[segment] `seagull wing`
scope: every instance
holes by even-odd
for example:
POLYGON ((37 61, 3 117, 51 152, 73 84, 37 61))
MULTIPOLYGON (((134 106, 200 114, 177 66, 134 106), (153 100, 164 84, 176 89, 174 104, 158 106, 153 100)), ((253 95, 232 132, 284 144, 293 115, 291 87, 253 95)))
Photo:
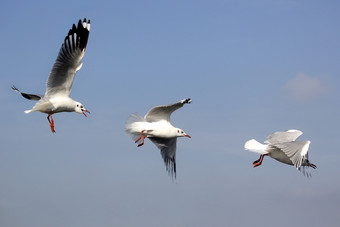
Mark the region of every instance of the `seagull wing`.
POLYGON ((191 103, 191 99, 189 98, 187 99, 181 100, 181 101, 174 104, 158 106, 151 109, 144 117, 147 122, 153 122, 163 120, 169 121, 170 123, 170 117, 173 112, 178 109, 182 107, 186 103, 191 103))
POLYGON ((17 92, 21 94, 24 98, 31 100, 37 101, 41 99, 42 97, 43 99, 43 95, 37 94, 30 94, 21 92, 21 91, 14 86, 12 86, 12 89, 17 92))
POLYGON ((299 136, 303 134, 301 131, 293 129, 294 130, 290 130, 283 132, 276 132, 268 136, 266 141, 265 142, 265 143, 274 144, 287 142, 291 142, 296 140, 299 136))
POLYGON ((298 169, 300 168, 303 163, 303 161, 309 156, 307 156, 310 143, 310 141, 291 141, 293 142, 278 143, 280 144, 270 145, 279 149, 287 155, 292 162, 294 166, 298 169))
POLYGON ((70 29, 68 34, 65 38, 64 42, 62 45, 57 58, 54 64, 51 72, 48 78, 47 82, 47 86, 45 96, 53 96, 57 94, 65 96, 70 96, 71 89, 76 72, 81 68, 82 64, 82 59, 85 53, 86 48, 89 35, 90 27, 90 20, 87 22, 85 18, 82 23, 80 19, 76 28, 74 23, 72 29, 70 29))
POLYGON ((150 140, 160 149, 162 157, 164 161, 166 168, 167 171, 170 175, 175 177, 176 179, 176 159, 175 161, 176 155, 176 149, 177 137, 169 139, 154 137, 149 137, 150 140))

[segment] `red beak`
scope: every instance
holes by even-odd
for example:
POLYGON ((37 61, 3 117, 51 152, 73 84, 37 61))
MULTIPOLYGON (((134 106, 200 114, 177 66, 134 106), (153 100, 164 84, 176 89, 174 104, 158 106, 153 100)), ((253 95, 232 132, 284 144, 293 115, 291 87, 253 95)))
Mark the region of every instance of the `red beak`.
POLYGON ((187 135, 184 136, 190 138, 192 137, 188 135, 187 135))
POLYGON ((87 110, 83 110, 83 112, 82 112, 85 116, 86 117, 88 116, 84 113, 86 112, 90 114, 91 113, 87 110))

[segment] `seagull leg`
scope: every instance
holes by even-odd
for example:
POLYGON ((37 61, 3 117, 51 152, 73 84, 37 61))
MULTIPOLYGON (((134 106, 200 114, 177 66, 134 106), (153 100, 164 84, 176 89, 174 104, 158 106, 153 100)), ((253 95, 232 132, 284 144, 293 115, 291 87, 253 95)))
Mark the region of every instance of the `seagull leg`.
POLYGON ((142 146, 144 143, 145 138, 147 138, 147 136, 143 136, 142 141, 143 142, 139 144, 138 147, 142 146))
POLYGON ((142 138, 143 134, 143 132, 146 130, 142 130, 139 137, 135 142, 136 143, 142 138))
POLYGON ((261 161, 262 155, 259 156, 261 157, 257 160, 253 162, 253 165, 261 161))
POLYGON ((263 160, 264 156, 267 156, 267 154, 260 155, 260 158, 253 163, 253 166, 254 168, 261 165, 263 160))
POLYGON ((55 134, 54 125, 54 121, 52 116, 52 112, 49 113, 47 118, 50 124, 50 126, 53 134, 54 132, 55 134), (51 121, 50 119, 51 117, 51 121))

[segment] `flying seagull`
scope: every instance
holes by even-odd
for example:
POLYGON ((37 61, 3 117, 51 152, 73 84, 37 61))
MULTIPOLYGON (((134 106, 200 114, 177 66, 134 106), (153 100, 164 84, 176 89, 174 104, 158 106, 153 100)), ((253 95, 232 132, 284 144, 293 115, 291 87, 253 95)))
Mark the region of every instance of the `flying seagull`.
POLYGON ((84 55, 88 40, 90 28, 90 20, 83 19, 83 21, 79 20, 78 25, 73 24, 73 25, 65 38, 51 72, 47 80, 47 85, 45 95, 23 93, 13 85, 12 89, 20 93, 24 97, 29 100, 38 101, 31 110, 23 111, 27 114, 34 111, 39 111, 48 114, 47 118, 50 124, 51 129, 53 133, 55 132, 54 127, 54 121, 51 114, 62 112, 73 112, 82 113, 86 116, 85 112, 90 113, 80 102, 77 102, 70 98, 70 94, 72 85, 76 72, 82 68, 82 59, 84 55))
POLYGON ((303 134, 302 132, 298 130, 293 129, 283 132, 276 132, 268 136, 264 144, 260 143, 254 139, 247 141, 244 146, 246 150, 252 151, 260 154, 260 158, 252 163, 254 168, 262 164, 264 156, 268 156, 277 160, 283 163, 295 166, 298 170, 302 170, 303 174, 310 177, 309 169, 308 167, 316 168, 316 165, 309 162, 308 157, 308 152, 310 141, 295 141, 299 136, 303 134))
POLYGON ((137 147, 143 146, 145 138, 149 139, 159 148, 166 167, 167 172, 172 176, 176 177, 176 147, 177 137, 185 137, 192 138, 181 129, 173 126, 170 121, 170 117, 173 112, 178 109, 182 107, 186 103, 190 104, 192 100, 190 98, 184 99, 174 104, 157 106, 153 108, 146 114, 144 118, 137 113, 130 115, 127 121, 126 126, 126 133, 130 135, 135 142, 136 143, 140 142, 137 147))

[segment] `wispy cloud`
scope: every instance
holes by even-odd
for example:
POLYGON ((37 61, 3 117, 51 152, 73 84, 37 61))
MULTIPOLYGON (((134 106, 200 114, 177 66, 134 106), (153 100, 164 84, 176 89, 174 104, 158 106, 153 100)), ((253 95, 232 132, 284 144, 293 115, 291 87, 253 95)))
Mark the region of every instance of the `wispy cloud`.
POLYGON ((285 87, 291 97, 296 100, 303 101, 304 101, 316 98, 321 96, 327 93, 327 86, 320 79, 316 77, 312 77, 305 74, 299 74, 296 76, 288 81, 285 87))

